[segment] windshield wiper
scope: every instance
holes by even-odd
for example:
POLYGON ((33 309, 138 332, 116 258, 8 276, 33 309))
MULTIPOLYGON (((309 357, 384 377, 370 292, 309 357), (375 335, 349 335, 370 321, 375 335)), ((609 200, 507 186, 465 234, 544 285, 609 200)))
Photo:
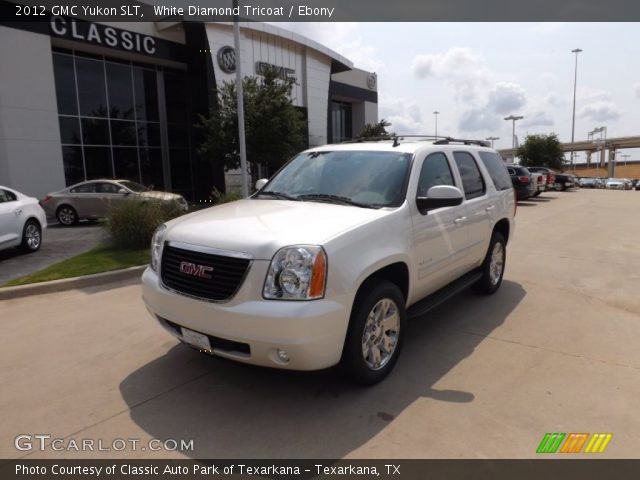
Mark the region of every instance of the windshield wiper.
POLYGON ((292 196, 282 192, 272 191, 260 191, 255 195, 256 197, 261 196, 268 196, 280 199, 283 199, 295 201, 300 201, 299 197, 292 196))
POLYGON ((351 198, 342 196, 327 194, 307 194, 299 195, 298 198, 304 200, 321 200, 340 203, 363 208, 381 208, 378 206, 362 203, 352 200, 351 198))

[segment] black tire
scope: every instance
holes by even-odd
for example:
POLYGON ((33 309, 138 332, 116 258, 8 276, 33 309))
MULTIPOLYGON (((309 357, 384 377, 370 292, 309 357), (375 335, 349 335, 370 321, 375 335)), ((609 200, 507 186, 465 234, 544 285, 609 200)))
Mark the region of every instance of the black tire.
MULTIPOLYGON (((492 235, 489 247, 484 261, 481 267, 482 276, 480 280, 473 285, 474 290, 479 293, 487 295, 495 293, 499 288, 503 279, 506 262, 506 242, 502 234, 495 231, 492 235), (498 244, 501 245, 502 261, 500 265, 493 263, 495 251, 498 244)), ((499 263, 498 258, 494 259, 499 263)))
POLYGON ((42 230, 39 222, 34 219, 29 219, 25 224, 23 228, 21 250, 27 253, 32 253, 39 250, 42 242, 42 230))
POLYGON ((541 193, 540 191, 536 191, 533 196, 536 197, 538 197, 541 193))
POLYGON ((373 280, 361 290, 355 300, 341 360, 341 369, 353 382, 364 385, 373 385, 384 379, 392 370, 400 354, 403 342, 406 325, 405 299, 400 290, 395 284, 385 280, 373 280), (385 314, 394 327, 385 331, 381 321, 385 314), (365 357, 364 349, 369 343, 369 349, 365 357), (381 316, 375 315, 374 309, 381 313, 381 316), (379 363, 377 368, 371 364, 379 363), (375 327, 377 322, 377 330, 370 330, 375 327), (384 342, 390 342, 386 347, 384 342), (378 358, 374 355, 377 350, 378 358))
POLYGON ((78 215, 76 211, 72 206, 68 205, 61 205, 56 211, 56 217, 60 224, 64 226, 70 226, 74 225, 78 223, 78 215))

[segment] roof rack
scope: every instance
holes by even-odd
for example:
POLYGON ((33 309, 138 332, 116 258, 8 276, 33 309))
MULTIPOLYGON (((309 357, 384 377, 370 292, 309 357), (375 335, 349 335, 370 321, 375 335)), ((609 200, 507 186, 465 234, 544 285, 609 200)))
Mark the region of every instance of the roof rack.
POLYGON ((392 140, 395 138, 399 139, 410 138, 435 139, 447 139, 451 137, 428 135, 424 135, 410 134, 406 135, 398 134, 391 134, 387 135, 374 137, 361 137, 355 138, 348 140, 343 141, 340 143, 359 143, 369 141, 377 141, 392 140))
POLYGON ((490 147, 490 142, 482 140, 462 139, 457 139, 450 137, 446 137, 441 140, 434 142, 434 144, 439 145, 445 145, 453 143, 458 143, 466 145, 476 145, 486 147, 490 147))
POLYGON ((406 138, 411 138, 422 139, 426 141, 434 140, 434 145, 445 145, 453 143, 457 143, 467 145, 476 145, 486 147, 490 147, 489 141, 468 139, 457 139, 446 136, 424 135, 411 134, 407 135, 395 134, 389 134, 389 135, 374 137, 361 137, 340 142, 344 144, 351 143, 359 143, 371 141, 394 141, 393 146, 396 147, 399 145, 399 140, 403 140, 406 138))
POLYGON ((399 140, 403 140, 406 138, 414 138, 428 140, 436 140, 438 139, 445 140, 451 137, 449 137, 430 135, 426 135, 410 134, 406 135, 398 134, 389 134, 389 135, 374 137, 361 137, 348 140, 340 142, 344 144, 355 143, 359 143, 373 141, 394 141, 393 146, 396 147, 399 145, 399 140))
POLYGON ((371 141, 376 141, 393 140, 394 136, 389 135, 389 136, 367 137, 360 137, 342 141, 341 144, 359 143, 371 141))

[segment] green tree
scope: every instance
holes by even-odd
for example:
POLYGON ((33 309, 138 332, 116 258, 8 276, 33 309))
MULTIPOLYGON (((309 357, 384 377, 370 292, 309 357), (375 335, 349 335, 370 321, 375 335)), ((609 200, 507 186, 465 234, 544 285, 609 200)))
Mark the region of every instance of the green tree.
POLYGON ((524 166, 545 166, 552 169, 561 170, 565 162, 564 157, 557 134, 552 133, 550 134, 536 134, 527 136, 524 143, 518 147, 516 154, 520 159, 520 164, 524 166))
POLYGON ((372 124, 369 123, 365 124, 360 133, 358 138, 367 138, 384 137, 392 135, 392 133, 390 133, 385 129, 391 125, 391 123, 382 118, 379 122, 372 124))
MULTIPOLYGON (((268 67, 263 72, 263 77, 245 76, 243 80, 247 160, 255 179, 258 164, 262 166, 266 175, 274 172, 296 153, 307 147, 307 122, 304 113, 292 104, 291 93, 295 82, 295 78, 283 77, 280 70, 274 67, 268 67)), ((225 167, 232 169, 240 167, 237 114, 237 100, 235 82, 225 82, 218 90, 218 110, 207 117, 201 116, 198 126, 203 132, 203 140, 197 152, 217 162, 223 162, 225 167)))

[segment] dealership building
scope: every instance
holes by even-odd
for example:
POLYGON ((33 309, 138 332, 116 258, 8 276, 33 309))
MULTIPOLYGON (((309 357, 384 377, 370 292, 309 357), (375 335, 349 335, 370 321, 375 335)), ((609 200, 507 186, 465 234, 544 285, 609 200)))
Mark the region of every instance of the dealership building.
MULTIPOLYGON (((44 22, 0 23, 0 183, 41 199, 47 193, 87 179, 104 178, 126 178, 154 188, 178 192, 191 201, 206 199, 214 188, 225 189, 225 172, 220 162, 198 155, 198 129, 194 127, 201 115, 206 115, 215 104, 215 86, 235 79, 236 60, 232 23, 173 22, 95 23, 51 14, 44 22)), ((243 75, 260 75, 266 66, 276 66, 283 75, 296 78, 291 101, 304 112, 308 122, 308 144, 312 146, 343 141, 357 135, 364 124, 378 121, 376 74, 358 69, 348 59, 312 40, 273 25, 255 22, 242 22, 241 27, 241 71, 243 75)))

